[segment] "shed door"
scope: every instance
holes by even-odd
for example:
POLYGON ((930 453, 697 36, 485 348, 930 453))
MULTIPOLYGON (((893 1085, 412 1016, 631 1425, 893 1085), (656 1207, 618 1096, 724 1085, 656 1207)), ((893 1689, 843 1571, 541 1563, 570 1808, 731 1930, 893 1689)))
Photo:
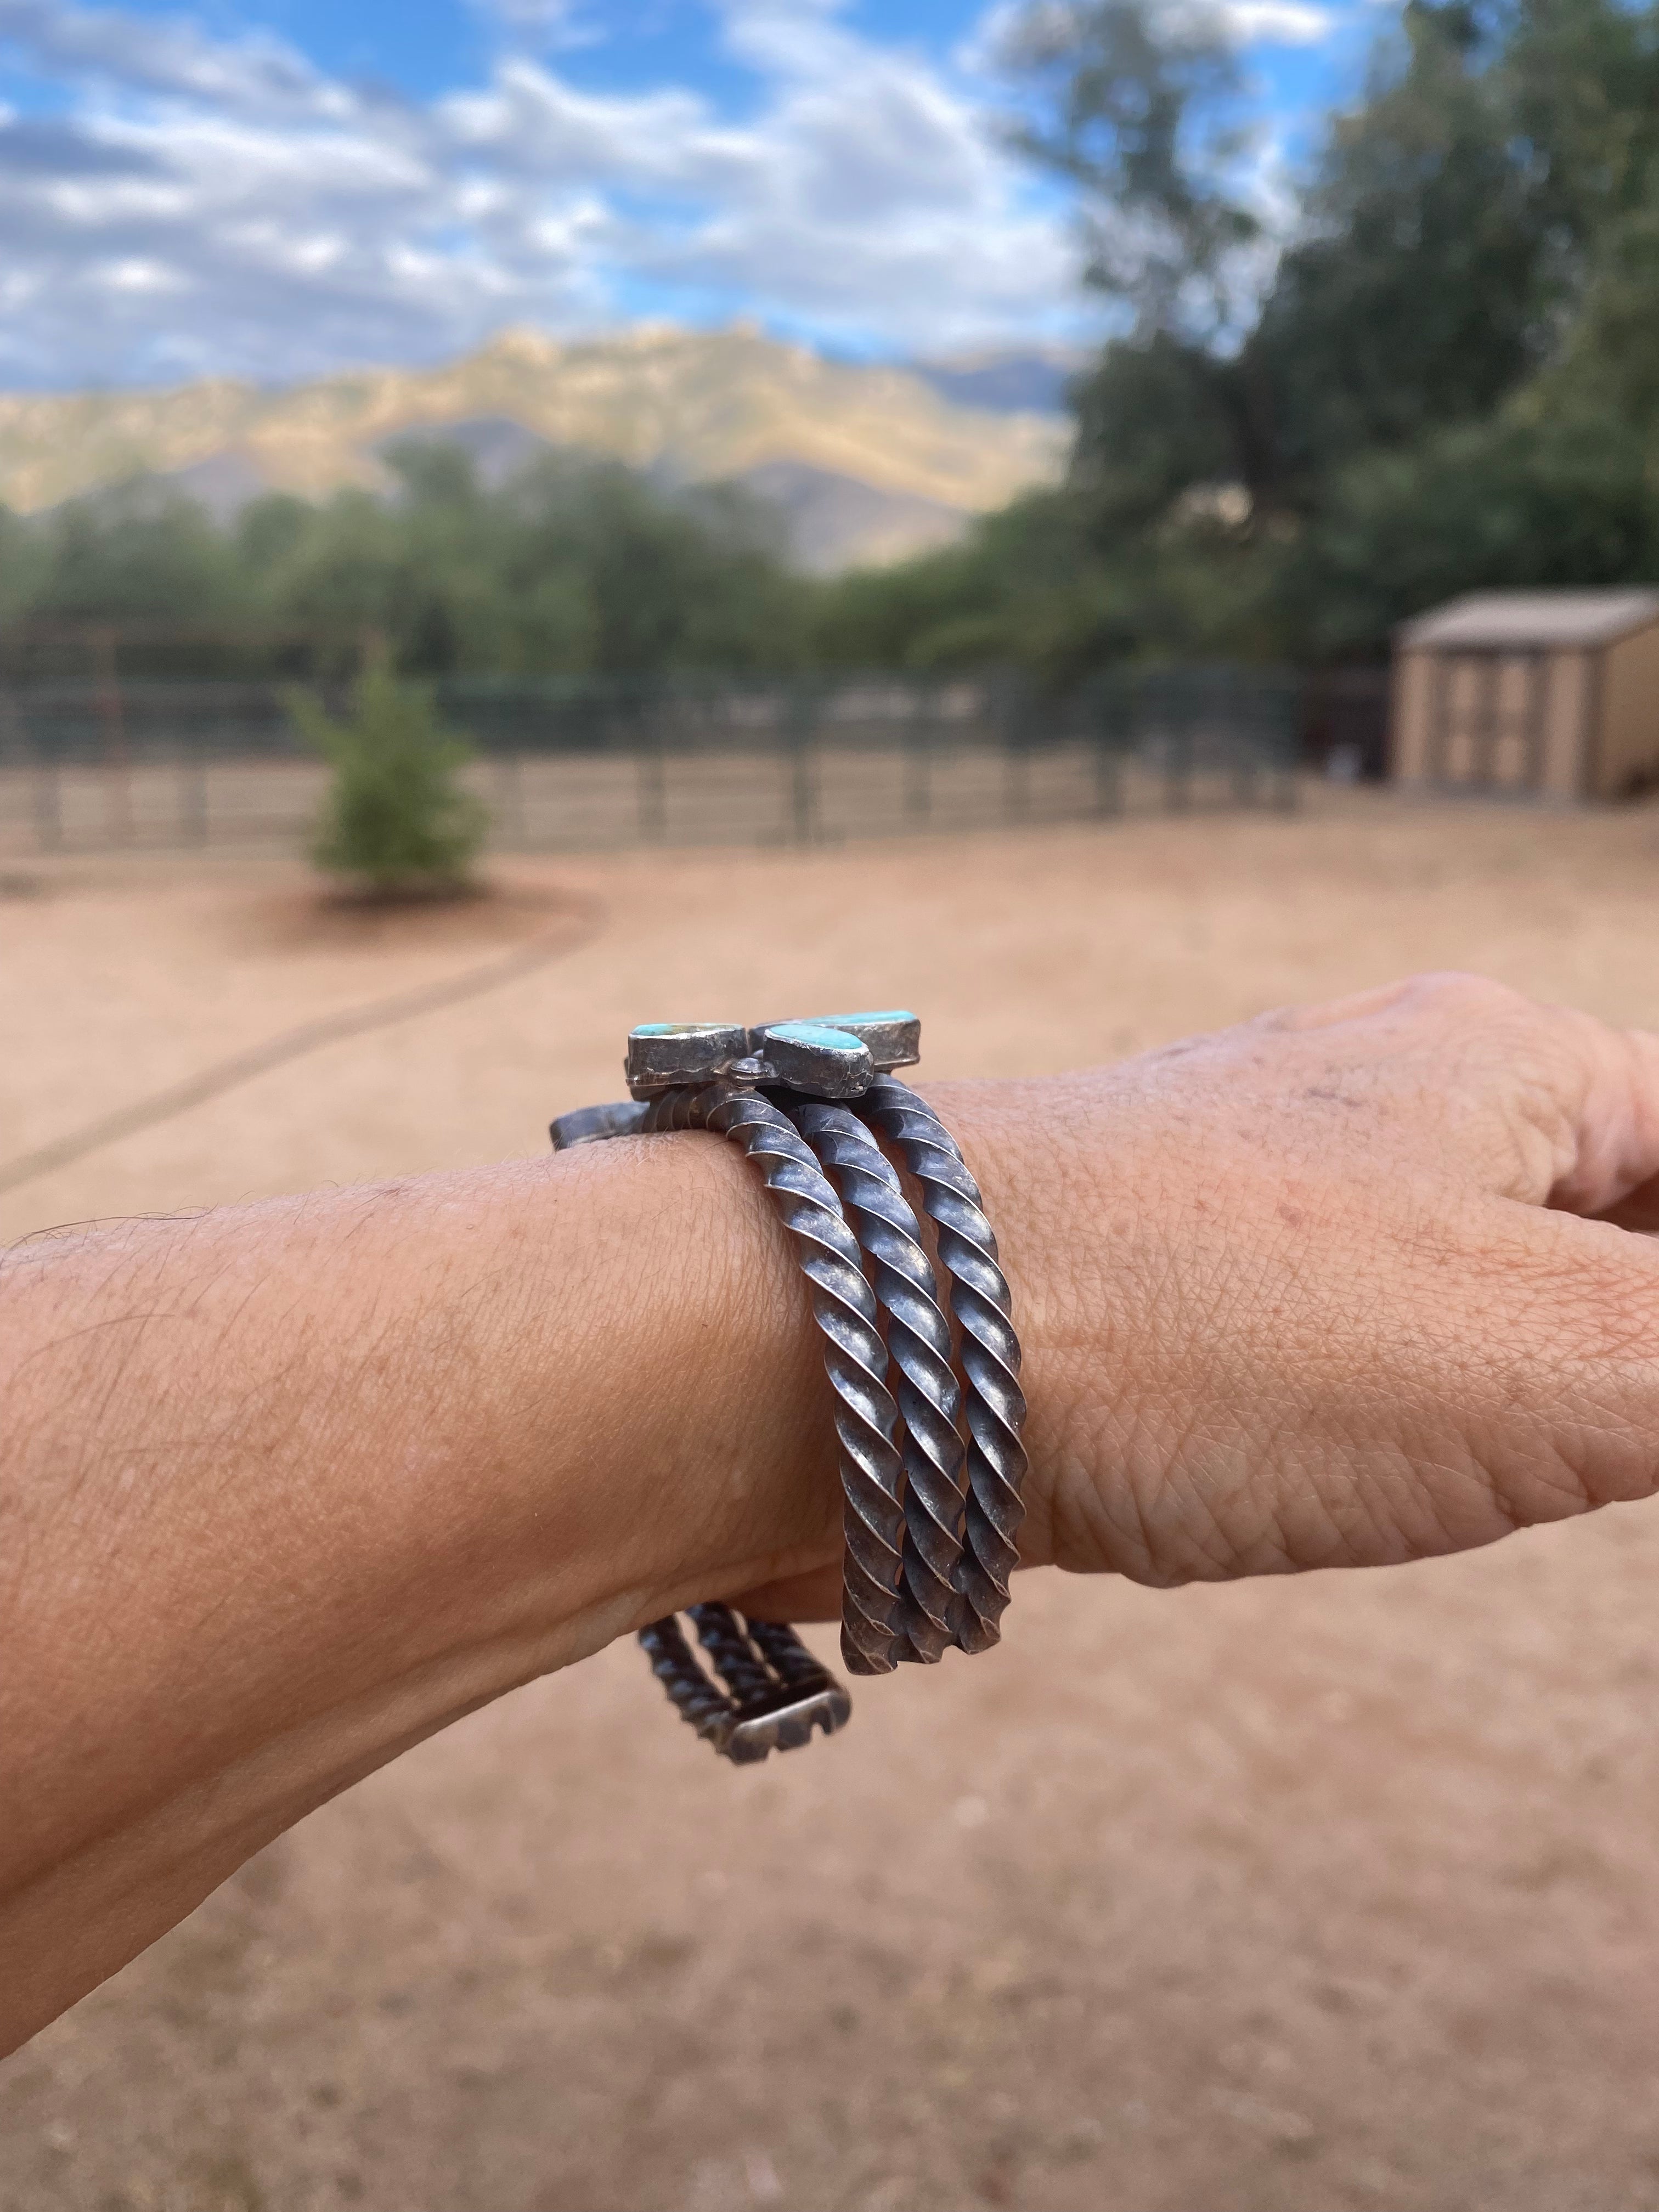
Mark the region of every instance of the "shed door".
POLYGON ((1462 787, 1518 793, 1537 793, 1543 786, 1548 659, 1543 652, 1445 653, 1436 656, 1431 690, 1427 770, 1431 779, 1462 787))

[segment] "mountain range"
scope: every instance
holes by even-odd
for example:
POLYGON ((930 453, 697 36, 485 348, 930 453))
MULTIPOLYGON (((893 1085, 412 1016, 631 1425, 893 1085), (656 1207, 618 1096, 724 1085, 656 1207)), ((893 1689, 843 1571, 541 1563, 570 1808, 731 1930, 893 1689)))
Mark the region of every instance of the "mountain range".
POLYGON ((26 514, 138 477, 173 483, 222 519, 266 489, 320 499, 348 485, 388 490, 386 450, 410 436, 463 445, 485 482, 501 483, 549 447, 611 455, 672 483, 737 480, 777 507, 795 560, 816 572, 897 558, 958 537, 973 516, 1059 474, 1068 434, 1058 407, 1070 358, 1038 349, 883 367, 834 361, 742 325, 710 333, 653 323, 610 336, 567 343, 527 329, 507 329, 475 352, 438 368, 355 369, 283 388, 215 378, 162 389, 0 395, 0 501, 26 514))

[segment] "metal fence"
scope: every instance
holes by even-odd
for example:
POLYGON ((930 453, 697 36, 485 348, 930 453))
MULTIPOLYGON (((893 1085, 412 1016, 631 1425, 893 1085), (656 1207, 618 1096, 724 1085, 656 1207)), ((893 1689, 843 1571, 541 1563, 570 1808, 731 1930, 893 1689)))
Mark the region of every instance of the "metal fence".
MULTIPOLYGON (((654 844, 817 844, 884 834, 980 828, 1218 806, 1293 805, 1302 686, 1284 672, 1206 667, 1099 678, 1060 698, 1008 678, 937 683, 880 677, 840 681, 635 683, 551 679, 457 679, 434 686, 442 717, 477 749, 466 775, 489 805, 495 843, 507 849, 560 850, 654 844)), ((270 683, 105 683, 0 688, 0 854, 292 842, 315 819, 327 771, 297 740, 286 690, 270 683)))

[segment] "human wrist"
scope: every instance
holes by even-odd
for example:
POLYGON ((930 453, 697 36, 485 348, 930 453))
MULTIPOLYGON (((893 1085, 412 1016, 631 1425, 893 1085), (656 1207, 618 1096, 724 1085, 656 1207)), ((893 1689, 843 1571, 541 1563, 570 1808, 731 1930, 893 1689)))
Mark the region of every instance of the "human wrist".
POLYGON ((953 1130, 983 1191, 1010 1285, 1024 1356, 1021 1377, 1029 1410, 1024 1434, 1030 1456, 1020 1548, 1023 1566, 1055 1565, 1071 1572, 1120 1572, 1152 1583, 1182 1577, 1166 1564, 1182 1547, 1179 1540, 1161 1551, 1149 1542, 1149 1525, 1171 1516, 1168 1498, 1146 1510, 1190 1407, 1170 1396, 1181 1316, 1172 1310, 1164 1280, 1175 1263, 1183 1200, 1172 1197, 1172 1164, 1159 1138, 1158 1116, 1146 1114, 1142 1073, 1133 1063, 1040 1078, 945 1082, 920 1087, 953 1130))
POLYGON ((574 1640, 586 1649, 702 1597, 720 1597, 760 1579, 789 1578, 836 1559, 842 1520, 831 1407, 806 1288, 755 1178, 729 1146, 699 1132, 592 1145, 538 1168, 538 1213, 548 1226, 569 1214, 578 1243, 544 1255, 546 1284, 565 1314, 513 1349, 514 1383, 534 1416, 515 1480, 523 1528, 507 1543, 521 1563, 555 1553, 576 1573, 544 1608, 562 1612, 574 1640), (566 1461, 577 1476, 559 1540, 534 1496, 550 1455, 566 1461))
MULTIPOLYGON (((737 1551, 729 1547, 717 1562, 717 1578, 682 1575, 672 1601, 665 1597, 662 1612, 684 1603, 688 1597, 725 1598, 736 1602, 743 1613, 765 1620, 833 1618, 839 1594, 836 1568, 840 1546, 830 1522, 835 1496, 830 1450, 836 1419, 836 1401, 821 1372, 813 1379, 817 1361, 806 1348, 821 1345, 802 1285, 793 1278, 800 1260, 795 1240, 802 1234, 793 1216, 793 1199, 787 1201, 783 1218, 795 1228, 795 1236, 784 1233, 774 1211, 776 1192, 763 1204, 763 1182, 755 1176, 753 1163, 744 1167, 739 1150, 695 1140, 701 1124, 697 1116, 677 1114, 664 1127, 669 1157, 682 1162, 688 1178, 695 1159, 722 1183, 720 1212, 737 1234, 750 1262, 763 1255, 768 1280, 764 1311, 752 1297, 737 1297, 729 1302, 730 1320, 720 1334, 747 1373, 746 1401, 727 1413, 741 1431, 750 1431, 781 1408, 787 1416, 775 1430, 772 1443, 762 1455, 744 1454, 741 1466, 732 1469, 732 1487, 750 1483, 749 1504, 757 1510, 742 1517, 751 1532, 758 1518, 775 1532, 769 1548, 777 1554, 769 1568, 763 1565, 753 1537, 741 1547, 746 1565, 742 1583, 733 1586, 737 1551), (795 1369, 792 1382, 780 1392, 774 1370, 782 1366, 795 1369), (799 1541, 803 1510, 811 1517, 811 1540, 799 1541), (788 1527, 791 1540, 781 1546, 775 1534, 781 1522, 788 1527), (793 1567, 781 1553, 791 1548, 796 1556, 793 1567)), ((872 1126, 861 1138, 864 1146, 884 1139, 893 1164, 908 1176, 910 1162, 923 1181, 911 1181, 909 1196, 919 1212, 931 1212, 942 1192, 947 1202, 940 1220, 956 1222, 955 1200, 937 1180, 936 1152, 925 1136, 913 1163, 910 1157, 919 1139, 897 1105, 889 1103, 886 1114, 900 1114, 892 1125, 880 1109, 866 1118, 872 1126)), ((795 1120, 833 1172, 854 1171, 853 1205, 869 1204, 868 1189, 879 1189, 880 1177, 869 1186, 862 1202, 857 1196, 857 1146, 847 1159, 829 1160, 823 1147, 844 1149, 856 1131, 851 1117, 842 1112, 844 1131, 833 1117, 842 1109, 811 1108, 806 1112, 830 1117, 821 1127, 795 1120)), ((629 1146, 605 1131, 603 1143, 590 1139, 585 1117, 571 1117, 572 1125, 580 1122, 580 1133, 563 1139, 572 1151, 561 1156, 613 1162, 620 1171, 629 1159, 629 1146)), ((761 1146, 764 1157, 788 1158, 791 1143, 801 1150, 800 1165, 811 1181, 799 1139, 773 1106, 760 1102, 742 1124, 778 1130, 780 1141, 775 1149, 769 1140, 761 1146)), ((988 1128, 1005 1117, 996 1112, 995 1097, 1012 1086, 981 1084, 954 1087, 954 1094, 965 1102, 967 1120, 988 1128)), ((868 1250, 874 1255, 879 1300, 881 1270, 890 1265, 885 1213, 878 1202, 876 1215, 859 1214, 858 1237, 864 1242, 866 1221, 878 1221, 868 1250)), ((923 1097, 894 1085, 898 1100, 907 1097, 923 1117, 923 1127, 932 1123, 923 1097)), ((905 1337, 906 1352, 895 1347, 895 1357, 902 1362, 917 1357, 911 1340, 905 1337)), ((970 1212, 981 1226, 972 1236, 985 1236, 984 1218, 975 1203, 970 1212)), ((732 1535, 732 1523, 729 1512, 723 1520, 709 1523, 732 1535)), ((944 1232, 959 1243, 964 1224, 958 1224, 944 1232)), ((1006 1604, 1006 1563, 997 1569, 1003 1580, 1000 1604, 1006 1604)), ((604 1198, 599 1211, 608 1213, 616 1201, 614 1195, 604 1198)), ((809 1227, 804 1249, 816 1251, 816 1237, 809 1227)), ((1015 1494, 1024 1473, 1024 1453, 1019 1450, 1015 1494)), ((707 1234, 707 1221, 697 1220, 692 1208, 696 1234, 707 1234)), ((1011 1380, 1014 1407, 1018 1409, 1018 1389, 1011 1380)), ((1018 1371, 1018 1347, 1013 1344, 1013 1370, 1018 1371)), ((896 1368, 888 1373, 889 1388, 893 1387, 896 1368)), ((1018 1528, 1019 1516, 1016 1511, 1009 1528, 1018 1528)), ((970 1273, 978 1279, 977 1263, 970 1263, 970 1273)), ((992 1277, 998 1270, 987 1255, 992 1277)), ((1000 1402, 994 1390, 990 1403, 993 1408, 1000 1402)), ((932 1231, 927 1231, 923 1241, 932 1243, 932 1231)), ((959 1255, 946 1264, 961 1266, 959 1255)), ((897 1203, 897 1185, 892 1184, 894 1201, 897 1203)), ((981 1293, 973 1292, 969 1310, 981 1293)), ((1023 1408, 1013 1413, 1018 1425, 1023 1408)))

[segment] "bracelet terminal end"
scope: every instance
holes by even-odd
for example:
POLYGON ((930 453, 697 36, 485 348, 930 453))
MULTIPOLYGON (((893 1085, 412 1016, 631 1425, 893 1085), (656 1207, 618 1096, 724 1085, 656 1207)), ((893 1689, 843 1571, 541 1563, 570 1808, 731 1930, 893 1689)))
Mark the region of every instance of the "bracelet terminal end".
POLYGON ((655 1674, 684 1719, 722 1756, 738 1765, 763 1762, 772 1752, 801 1747, 817 1729, 828 1735, 837 1732, 851 1717, 851 1696, 784 1624, 750 1620, 745 1626, 724 1605, 703 1604, 689 1608, 700 1640, 726 1687, 720 1689, 699 1664, 674 1617, 652 1624, 638 1633, 655 1674))
POLYGON ((555 1152, 641 1132, 647 1109, 644 1103, 626 1100, 575 1109, 555 1118, 549 1128, 555 1152))

